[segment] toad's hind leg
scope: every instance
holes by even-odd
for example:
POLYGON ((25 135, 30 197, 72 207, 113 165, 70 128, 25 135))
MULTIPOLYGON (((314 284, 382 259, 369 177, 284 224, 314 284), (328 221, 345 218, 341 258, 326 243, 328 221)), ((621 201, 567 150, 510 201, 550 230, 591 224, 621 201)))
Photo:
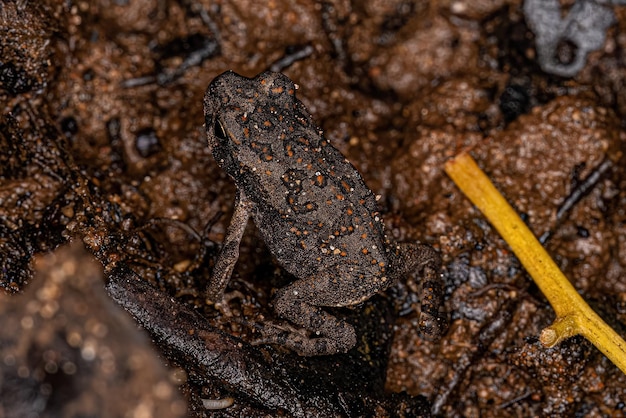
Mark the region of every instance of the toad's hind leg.
POLYGON ((356 345, 356 333, 352 325, 324 311, 320 306, 344 306, 343 300, 335 300, 341 293, 328 273, 319 277, 299 280, 278 291, 274 301, 274 308, 277 314, 282 317, 312 333, 314 337, 309 337, 305 333, 294 330, 287 330, 276 326, 272 326, 263 330, 263 338, 256 343, 268 343, 282 345, 304 356, 329 355, 346 352, 356 345))
POLYGON ((439 340, 443 335, 447 328, 447 320, 445 312, 441 309, 444 295, 443 290, 443 278, 441 272, 441 259, 438 253, 433 248, 428 245, 422 244, 411 244, 406 243, 399 244, 400 248, 401 262, 405 269, 405 273, 411 273, 415 270, 421 271, 421 288, 419 296, 421 308, 419 320, 419 325, 421 336, 425 339, 433 341, 439 340))

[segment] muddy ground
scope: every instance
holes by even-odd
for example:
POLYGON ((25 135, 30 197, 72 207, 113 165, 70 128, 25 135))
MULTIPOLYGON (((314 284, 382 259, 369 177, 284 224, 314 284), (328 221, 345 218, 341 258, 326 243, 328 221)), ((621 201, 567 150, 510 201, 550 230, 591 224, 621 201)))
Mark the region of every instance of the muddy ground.
POLYGON ((540 345, 538 335, 554 318, 553 310, 500 237, 443 172, 444 161, 468 149, 552 255, 579 292, 618 333, 626 335, 626 195, 625 151, 626 8, 583 1, 562 1, 556 20, 587 6, 584 17, 603 30, 576 33, 551 44, 549 13, 542 27, 517 0, 454 1, 288 2, 127 0, 75 1, 7 1, 0 4, 0 282, 4 290, 2 322, 22 325, 0 332, 1 416, 14 416, 16 410, 52 416, 121 415, 131 410, 155 412, 165 399, 172 407, 163 416, 183 414, 177 395, 188 402, 188 416, 500 416, 626 416, 626 376, 583 338, 575 337, 550 350, 540 345), (235 186, 214 162, 204 141, 202 99, 209 81, 228 68, 248 77, 268 69, 284 72, 299 85, 298 95, 332 143, 350 159, 376 194, 389 232, 399 241, 421 241, 438 248, 444 260, 445 304, 450 326, 441 341, 424 341, 417 333, 419 277, 412 277, 354 310, 339 310, 364 336, 352 353, 305 360, 278 347, 248 345, 256 333, 246 323, 274 320, 271 294, 290 279, 274 261, 250 223, 230 289, 239 293, 229 304, 231 317, 205 304, 201 294, 232 214, 235 186), (51 321, 67 289, 60 285, 51 294, 38 290, 56 268, 32 259, 69 242, 76 244, 56 257, 61 266, 84 266, 94 256, 104 271, 69 267, 69 277, 98 277, 94 292, 77 297, 92 309, 67 310, 60 321, 51 321), (120 352, 112 348, 141 330, 116 320, 121 304, 150 335, 161 362, 169 366, 160 376, 106 373, 124 368, 132 351, 150 344, 141 338, 120 352), (122 402, 108 410, 97 409, 98 400, 121 396, 108 385, 141 388, 135 407, 122 402), (92 318, 105 327, 68 325, 92 318), (586 57, 574 72, 579 53, 586 57), (104 298, 118 305, 90 301, 104 298))

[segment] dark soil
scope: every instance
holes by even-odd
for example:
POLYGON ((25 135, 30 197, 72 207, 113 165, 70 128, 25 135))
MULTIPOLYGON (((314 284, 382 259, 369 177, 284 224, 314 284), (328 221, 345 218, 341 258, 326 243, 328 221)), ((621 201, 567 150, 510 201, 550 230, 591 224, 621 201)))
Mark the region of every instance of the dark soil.
MULTIPOLYGON (((444 161, 467 149, 545 245, 584 299, 621 335, 626 335, 626 99, 623 93, 626 82, 626 8, 614 6, 615 19, 601 48, 589 54, 584 67, 571 79, 545 73, 537 60, 536 37, 525 22, 521 0, 447 1, 298 2, 101 0, 96 1, 4 1, 0 6, 0 284, 5 291, 2 314, 0 337, 0 416, 86 416, 101 399, 118 398, 120 393, 101 389, 120 384, 136 395, 137 405, 119 402, 119 410, 101 410, 101 416, 119 416, 151 400, 176 405, 162 416, 181 414, 180 401, 167 388, 178 384, 191 416, 418 416, 626 416, 626 376, 587 341, 576 336, 549 350, 536 337, 554 318, 553 310, 500 237, 443 172, 444 161), (337 312, 356 325, 362 338, 357 348, 346 355, 304 360, 278 347, 248 345, 256 335, 247 324, 273 320, 272 292, 289 280, 249 224, 230 289, 239 293, 229 304, 231 317, 205 304, 201 294, 232 214, 235 186, 210 157, 203 130, 202 98, 209 81, 228 68, 248 77, 268 69, 284 72, 299 85, 298 95, 335 146, 347 156, 377 195, 389 231, 399 241, 422 241, 437 247, 444 260, 449 331, 440 342, 423 341, 417 333, 419 279, 414 276, 357 309, 337 312), (117 308, 98 301, 109 297, 130 312, 154 340, 154 350, 171 367, 170 378, 124 373, 111 377, 100 365, 122 367, 133 351, 114 352, 119 363, 90 363, 95 358, 83 355, 88 326, 72 341, 72 324, 94 317, 120 332, 99 333, 91 342, 104 356, 139 331, 135 325, 116 321, 117 308), (44 299, 40 290, 60 265, 91 266, 69 269, 69 278, 100 277, 87 260, 94 256, 104 270, 102 285, 80 296, 93 311, 68 309, 60 322, 51 320, 45 304, 73 288, 60 286, 44 299), (207 411, 202 399, 232 399, 235 404, 225 409, 207 411), (34 267, 33 256, 56 251, 51 265, 34 267), (81 243, 91 255, 78 250, 55 250, 68 241, 81 243), (5 393, 32 393, 9 404, 5 393)), ((565 44, 554 58, 567 62, 577 52, 576 45, 565 44)), ((146 348, 148 343, 138 337, 132 347, 146 348)))

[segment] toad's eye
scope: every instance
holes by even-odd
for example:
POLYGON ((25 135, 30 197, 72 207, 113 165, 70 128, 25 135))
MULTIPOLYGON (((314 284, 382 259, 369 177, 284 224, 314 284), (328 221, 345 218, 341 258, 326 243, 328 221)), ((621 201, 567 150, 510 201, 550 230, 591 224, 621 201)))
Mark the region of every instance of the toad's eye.
POLYGON ((219 119, 215 121, 214 128, 214 135, 221 140, 227 141, 227 136, 226 131, 219 119))

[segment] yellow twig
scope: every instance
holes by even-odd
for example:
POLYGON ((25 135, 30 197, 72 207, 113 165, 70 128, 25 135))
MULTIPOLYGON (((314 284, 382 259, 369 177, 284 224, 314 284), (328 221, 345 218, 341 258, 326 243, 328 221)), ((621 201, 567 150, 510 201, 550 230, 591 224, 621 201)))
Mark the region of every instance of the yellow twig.
POLYGON ((539 242, 517 214, 501 195, 469 154, 463 153, 446 163, 445 170, 465 195, 479 208, 508 244, 551 304, 556 314, 556 320, 541 332, 540 340, 544 346, 551 347, 568 337, 580 334, 591 342, 626 374, 626 342, 592 310, 574 288, 539 242))

